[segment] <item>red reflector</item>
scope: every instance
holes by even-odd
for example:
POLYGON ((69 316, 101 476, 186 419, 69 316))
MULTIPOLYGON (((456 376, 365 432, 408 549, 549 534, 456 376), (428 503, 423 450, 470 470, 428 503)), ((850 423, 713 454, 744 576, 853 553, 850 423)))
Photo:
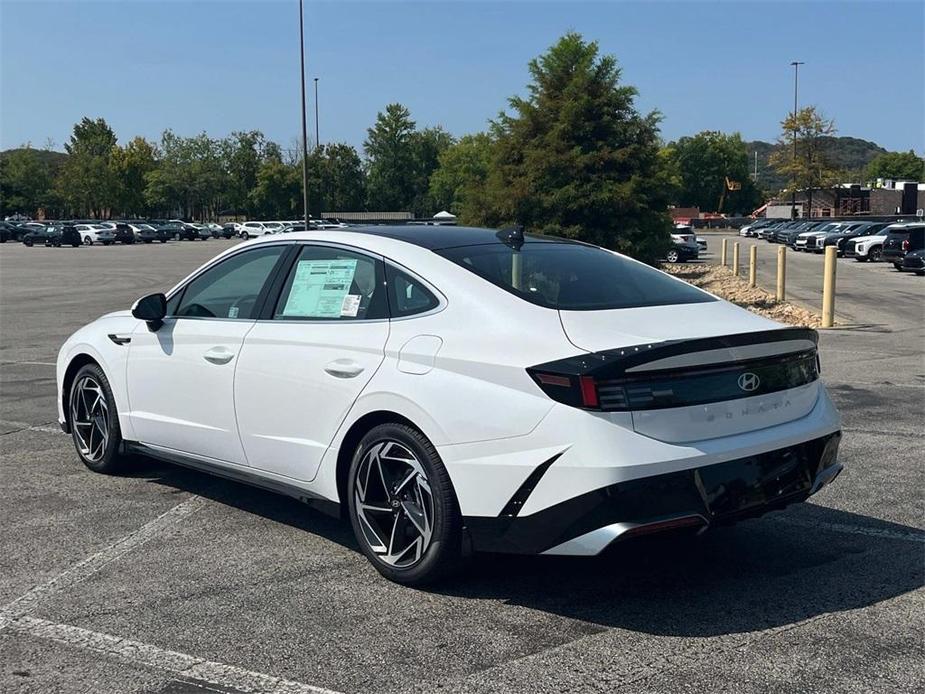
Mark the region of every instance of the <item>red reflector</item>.
POLYGON ((676 529, 706 525, 706 521, 700 516, 695 515, 666 520, 642 525, 632 528, 625 532, 622 537, 639 536, 648 535, 676 529))
POLYGON ((543 373, 537 373, 536 377, 539 382, 546 385, 551 385, 565 387, 571 387, 572 383, 569 377, 543 373))
POLYGON ((597 407, 599 403, 596 388, 596 384, 593 377, 589 376, 580 376, 579 378, 583 405, 586 407, 597 407))
POLYGON ((909 240, 907 239, 902 242, 902 250, 904 251, 908 251, 910 246, 909 240))

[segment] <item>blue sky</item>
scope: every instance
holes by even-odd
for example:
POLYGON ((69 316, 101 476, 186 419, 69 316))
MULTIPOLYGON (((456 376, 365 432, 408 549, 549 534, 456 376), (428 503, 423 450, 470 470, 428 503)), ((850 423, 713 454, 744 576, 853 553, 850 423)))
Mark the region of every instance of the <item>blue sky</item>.
MULTIPOLYGON (((319 76, 321 141, 345 141, 360 147, 377 112, 394 100, 407 105, 420 126, 441 124, 456 136, 480 130, 528 80, 527 63, 568 30, 577 30, 619 59, 625 80, 639 89, 638 107, 664 113, 662 133, 667 140, 706 129, 741 132, 746 139, 775 139, 779 122, 792 103, 792 59, 801 60, 800 99, 835 119, 840 134, 873 140, 893 150, 925 150, 925 2, 486 2, 310 2, 306 4, 308 79, 319 76)), ((184 2, 180 0, 101 2, 0 1, 0 149, 30 141, 40 147, 50 138, 60 150, 80 116, 105 117, 122 142, 138 134, 156 140, 165 127, 187 136, 203 131, 217 137, 241 129, 257 129, 288 147, 300 131, 298 104, 298 4, 293 0, 184 2)))

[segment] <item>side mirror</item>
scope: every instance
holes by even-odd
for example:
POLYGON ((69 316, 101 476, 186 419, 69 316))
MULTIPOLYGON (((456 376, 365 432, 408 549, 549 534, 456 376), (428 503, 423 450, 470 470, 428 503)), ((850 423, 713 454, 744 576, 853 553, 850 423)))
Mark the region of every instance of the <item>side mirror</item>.
POLYGON ((147 322, 150 330, 155 331, 160 328, 167 311, 166 296, 162 293, 155 293, 138 299, 133 305, 131 310, 133 317, 147 322))

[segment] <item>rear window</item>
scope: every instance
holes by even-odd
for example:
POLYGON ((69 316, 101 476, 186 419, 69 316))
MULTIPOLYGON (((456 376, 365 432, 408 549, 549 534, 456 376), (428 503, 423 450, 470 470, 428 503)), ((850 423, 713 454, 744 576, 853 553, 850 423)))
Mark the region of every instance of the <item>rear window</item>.
POLYGON ((599 310, 708 302, 716 300, 709 295, 652 268, 597 247, 576 244, 542 243, 527 243, 518 251, 502 243, 445 249, 437 253, 501 288, 539 306, 563 310, 599 310))

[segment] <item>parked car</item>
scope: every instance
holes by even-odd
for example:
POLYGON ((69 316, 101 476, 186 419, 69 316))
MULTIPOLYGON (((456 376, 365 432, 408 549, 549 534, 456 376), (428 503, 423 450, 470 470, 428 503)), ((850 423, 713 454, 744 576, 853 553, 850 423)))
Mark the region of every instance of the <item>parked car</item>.
POLYGON ((109 313, 67 338, 57 357, 57 417, 86 467, 102 474, 131 468, 138 453, 280 491, 350 519, 358 546, 381 575, 403 584, 425 584, 458 567, 464 551, 596 556, 617 540, 684 528, 692 533, 805 501, 839 475, 840 418, 819 377, 816 331, 773 322, 615 252, 563 239, 463 227, 354 227, 334 243, 329 233, 297 232, 232 246, 164 294, 144 296, 128 311, 109 313))
POLYGON ((829 222, 827 223, 819 224, 808 230, 800 233, 795 237, 793 245, 795 250, 800 251, 813 250, 816 245, 816 237, 824 237, 827 233, 839 227, 840 223, 836 222, 829 222))
POLYGON ((5 243, 12 238, 13 238, 13 234, 12 230, 13 226, 6 222, 0 221, 0 243, 5 243))
POLYGON ((684 262, 699 258, 699 247, 693 234, 671 234, 672 246, 666 251, 665 260, 670 263, 684 262))
POLYGON ((823 248, 831 245, 835 245, 839 256, 844 255, 845 245, 849 239, 865 236, 875 235, 888 224, 884 222, 867 222, 853 228, 849 231, 845 231, 844 228, 837 229, 825 236, 823 242, 823 248))
POLYGON ((45 246, 47 240, 56 234, 57 230, 55 226, 51 225, 46 226, 40 224, 30 225, 22 227, 26 230, 21 234, 21 241, 25 246, 30 247, 37 245, 45 246))
POLYGON ((758 219, 753 222, 742 226, 739 230, 739 235, 745 237, 757 237, 760 230, 772 224, 776 220, 764 218, 765 219, 758 219))
POLYGON ((229 239, 234 237, 237 235, 237 231, 235 223, 231 222, 230 223, 226 223, 221 226, 218 236, 225 239, 229 239))
POLYGON ((120 243, 128 245, 129 244, 134 244, 136 240, 135 232, 129 224, 122 222, 116 223, 116 225, 114 232, 114 241, 120 243))
POLYGON ((903 258, 910 247, 911 234, 915 231, 919 240, 913 248, 918 248, 921 241, 921 233, 925 226, 921 224, 904 224, 902 225, 895 225, 887 229, 887 234, 883 244, 881 255, 883 260, 891 262, 896 270, 903 271, 903 258))
POLYGON ((113 243, 115 235, 112 229, 101 223, 82 223, 74 225, 80 235, 84 245, 91 245, 98 243, 109 245, 113 243))
POLYGON ((925 249, 919 248, 920 249, 911 250, 907 252, 903 259, 903 271, 913 271, 918 276, 925 275, 925 249))
POLYGON ((250 238, 276 233, 282 230, 282 225, 277 223, 253 221, 248 221, 241 224, 239 233, 240 237, 246 240, 250 238))
POLYGON ((45 238, 44 242, 46 247, 60 247, 68 245, 74 247, 80 247, 83 243, 80 233, 74 225, 62 225, 60 226, 50 227, 51 231, 45 238))
POLYGON ((904 226, 901 224, 891 224, 881 229, 878 233, 846 240, 844 256, 848 257, 852 257, 859 262, 876 262, 880 261, 884 242, 892 228, 904 226))

